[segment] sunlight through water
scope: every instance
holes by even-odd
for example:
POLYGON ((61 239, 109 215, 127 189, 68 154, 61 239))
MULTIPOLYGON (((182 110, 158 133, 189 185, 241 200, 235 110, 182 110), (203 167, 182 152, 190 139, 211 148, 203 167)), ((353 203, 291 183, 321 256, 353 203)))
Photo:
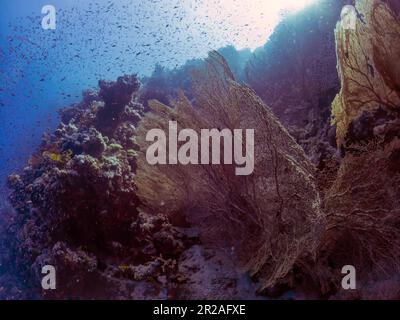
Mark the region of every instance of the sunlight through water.
POLYGON ((263 45, 268 38, 272 33, 274 29, 284 16, 288 14, 294 13, 312 4, 317 2, 317 0, 251 0, 247 1, 235 0, 224 0, 220 1, 210 0, 204 0, 197 3, 198 6, 196 12, 197 16, 213 26, 214 34, 219 37, 230 39, 231 44, 235 45, 238 49, 247 48, 254 49, 263 45))

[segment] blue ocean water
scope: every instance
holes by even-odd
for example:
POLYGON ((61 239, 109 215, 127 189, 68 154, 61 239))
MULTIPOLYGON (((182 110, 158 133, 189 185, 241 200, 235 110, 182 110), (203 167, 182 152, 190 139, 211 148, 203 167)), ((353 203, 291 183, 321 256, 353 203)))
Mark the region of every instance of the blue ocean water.
POLYGON ((23 168, 29 156, 39 144, 41 135, 47 130, 52 130, 57 124, 57 109, 80 100, 82 90, 96 86, 99 79, 114 79, 123 74, 137 73, 142 76, 150 74, 156 63, 172 68, 184 63, 189 58, 204 56, 215 44, 210 42, 205 44, 206 37, 200 38, 194 35, 198 30, 190 16, 187 5, 183 5, 178 1, 133 1, 121 0, 117 1, 99 0, 93 1, 59 0, 48 1, 34 0, 2 0, 0 6, 0 147, 0 174, 1 196, 5 194, 3 187, 7 174, 23 168), (56 9, 56 30, 44 30, 41 25, 43 16, 41 12, 43 5, 52 4, 56 9))

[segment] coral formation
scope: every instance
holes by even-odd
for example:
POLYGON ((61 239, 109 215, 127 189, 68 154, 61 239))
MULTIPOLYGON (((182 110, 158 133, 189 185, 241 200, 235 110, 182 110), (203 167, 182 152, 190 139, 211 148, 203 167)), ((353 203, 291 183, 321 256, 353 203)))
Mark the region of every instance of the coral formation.
POLYGON ((218 53, 213 52, 207 60, 205 69, 198 72, 195 78, 195 108, 182 94, 172 109, 153 100, 150 105, 154 112, 145 116, 141 122, 138 133, 138 140, 141 150, 138 160, 138 171, 135 179, 138 187, 138 195, 147 207, 157 211, 162 211, 174 216, 181 214, 195 225, 200 227, 201 238, 206 242, 222 248, 235 248, 235 253, 242 262, 242 266, 249 270, 253 276, 261 282, 261 290, 272 288, 286 283, 288 275, 294 264, 309 256, 314 255, 320 232, 324 229, 324 217, 320 209, 320 200, 314 176, 315 170, 302 150, 275 117, 271 111, 251 89, 236 83, 225 61, 218 53), (246 177, 236 177, 233 165, 211 166, 207 165, 167 166, 152 166, 147 163, 146 152, 148 145, 144 138, 150 129, 159 128, 168 131, 168 123, 175 119, 182 128, 191 128, 198 132, 205 128, 233 129, 240 128, 255 128, 255 169, 253 175, 246 177))
POLYGON ((345 148, 350 147, 353 141, 367 140, 372 138, 377 131, 385 131, 385 134, 394 135, 398 132, 398 107, 400 103, 399 89, 400 85, 400 70, 397 58, 400 54, 400 27, 399 18, 383 1, 366 1, 357 3, 357 10, 362 18, 357 19, 355 30, 344 30, 340 23, 336 29, 337 54, 338 58, 338 69, 341 80, 341 91, 337 96, 333 104, 333 122, 337 127, 337 142, 345 148))
POLYGON ((155 214, 150 215, 138 209, 137 189, 134 183, 136 165, 137 147, 133 133, 142 113, 141 105, 136 102, 139 83, 135 76, 124 76, 113 82, 100 82, 99 93, 86 93, 83 102, 73 107, 61 110, 62 123, 53 135, 46 135, 33 163, 24 170, 23 175, 11 175, 7 183, 13 191, 9 199, 18 213, 10 224, 8 232, 14 232, 14 240, 8 244, 16 253, 8 260, 24 279, 30 279, 32 287, 37 287, 41 265, 48 264, 57 265, 59 286, 64 289, 51 294, 51 298, 71 296, 82 298, 129 297, 130 292, 120 285, 121 279, 131 280, 131 287, 135 281, 146 280, 150 286, 152 279, 168 274, 174 267, 173 261, 185 247, 185 236, 171 226, 166 216, 155 214))

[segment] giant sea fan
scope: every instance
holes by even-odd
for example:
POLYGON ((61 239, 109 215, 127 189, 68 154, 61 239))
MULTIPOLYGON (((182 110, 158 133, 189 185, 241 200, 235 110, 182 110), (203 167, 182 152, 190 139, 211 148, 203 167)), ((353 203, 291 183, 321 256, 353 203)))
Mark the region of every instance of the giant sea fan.
POLYGON ((288 277, 295 264, 313 256, 321 233, 324 229, 325 220, 320 208, 320 201, 314 178, 314 168, 300 147, 262 101, 251 89, 236 82, 225 61, 220 55, 214 52, 210 54, 205 68, 197 73, 194 81, 195 107, 182 95, 175 101, 172 108, 154 100, 149 104, 152 110, 141 121, 138 133, 138 143, 141 148, 136 179, 139 197, 146 206, 157 212, 166 212, 172 217, 184 217, 199 229, 204 242, 215 247, 232 250, 236 254, 244 268, 261 281, 262 289, 268 289, 289 281, 288 277), (146 159, 146 149, 149 143, 145 141, 146 132, 157 127, 167 132, 169 121, 177 121, 179 128, 190 128, 199 133, 201 129, 209 128, 228 129, 255 129, 255 170, 251 176, 236 176, 234 166, 230 165, 149 165, 146 159))
MULTIPOLYGON (((354 265, 357 270, 357 298, 398 298, 398 276, 400 269, 400 243, 399 239, 400 217, 399 187, 400 175, 400 129, 399 116, 400 98, 398 57, 400 53, 400 21, 396 10, 397 6, 394 1, 366 0, 356 2, 358 17, 355 30, 345 30, 339 23, 336 30, 338 66, 342 87, 333 104, 334 121, 337 126, 337 142, 345 152, 339 170, 326 195, 324 201, 328 224, 319 252, 316 268, 310 272, 313 278, 318 280, 322 292, 327 292, 334 287, 334 291, 340 290, 341 277, 340 270, 345 265, 354 265), (377 285, 387 280, 384 290, 378 290, 377 285)), ((346 297, 349 293, 341 292, 346 297)))

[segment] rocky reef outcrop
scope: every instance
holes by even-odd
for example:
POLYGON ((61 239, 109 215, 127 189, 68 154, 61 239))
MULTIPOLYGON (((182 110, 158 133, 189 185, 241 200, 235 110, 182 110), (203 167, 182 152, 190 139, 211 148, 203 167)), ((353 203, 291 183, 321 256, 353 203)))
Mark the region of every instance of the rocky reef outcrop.
POLYGON ((54 298, 76 297, 81 298, 130 298, 143 296, 138 290, 150 290, 149 296, 166 297, 162 279, 176 268, 174 260, 186 246, 185 236, 170 224, 168 218, 161 214, 150 214, 138 209, 139 201, 134 180, 138 147, 135 140, 134 132, 143 112, 141 105, 136 102, 139 82, 136 76, 124 76, 113 82, 100 81, 98 92, 86 92, 80 104, 61 110, 62 123, 53 134, 45 136, 38 152, 32 156, 28 166, 22 174, 9 176, 8 184, 12 191, 10 201, 17 213, 8 223, 6 231, 9 235, 6 245, 10 255, 2 260, 2 264, 13 270, 25 281, 25 286, 32 289, 31 295, 40 295, 41 269, 43 265, 54 265, 57 269, 58 290, 43 293, 45 297, 54 298))

